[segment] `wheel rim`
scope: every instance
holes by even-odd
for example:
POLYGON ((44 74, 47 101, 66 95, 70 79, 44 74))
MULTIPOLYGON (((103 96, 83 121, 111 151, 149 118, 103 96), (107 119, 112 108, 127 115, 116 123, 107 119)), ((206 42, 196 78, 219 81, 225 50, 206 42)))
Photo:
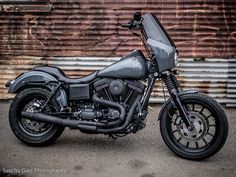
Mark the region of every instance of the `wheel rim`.
POLYGON ((214 113, 214 110, 213 110, 208 106, 203 103, 195 102, 191 101, 193 102, 188 102, 184 103, 185 108, 186 107, 190 120, 193 124, 194 126, 194 130, 190 131, 188 130, 186 126, 183 122, 180 116, 178 111, 175 109, 169 112, 169 115, 170 119, 168 119, 168 130, 170 138, 171 138, 175 145, 185 151, 191 152, 191 153, 204 151, 215 141, 215 137, 217 137, 217 132, 218 126, 217 121, 217 117, 214 113))
MULTIPOLYGON (((28 135, 36 137, 37 136, 41 136, 47 133, 52 129, 54 125, 52 124, 45 123, 32 120, 25 118, 20 116, 22 111, 31 112, 37 112, 39 111, 39 107, 44 103, 45 103, 45 97, 41 96, 34 96, 34 98, 33 99, 29 97, 24 100, 25 105, 21 105, 21 107, 18 111, 19 120, 18 118, 18 124, 23 131, 28 135)), ((51 105, 47 105, 44 110, 43 113, 55 112, 56 110, 56 108, 55 107, 51 105)))

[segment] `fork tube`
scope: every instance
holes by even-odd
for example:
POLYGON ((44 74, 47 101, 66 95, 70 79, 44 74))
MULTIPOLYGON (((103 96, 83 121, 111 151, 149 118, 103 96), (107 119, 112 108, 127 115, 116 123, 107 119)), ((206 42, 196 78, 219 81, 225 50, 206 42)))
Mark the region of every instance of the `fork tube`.
POLYGON ((171 78, 170 75, 163 75, 163 80, 168 90, 171 97, 175 104, 175 105, 179 111, 181 117, 186 125, 188 129, 188 130, 192 130, 194 126, 193 125, 190 121, 185 107, 182 105, 181 100, 180 100, 178 95, 178 91, 171 78))
POLYGON ((150 96, 151 96, 151 93, 153 89, 155 81, 155 76, 151 75, 150 74, 149 79, 147 90, 142 100, 142 107, 141 105, 142 110, 147 108, 150 96))

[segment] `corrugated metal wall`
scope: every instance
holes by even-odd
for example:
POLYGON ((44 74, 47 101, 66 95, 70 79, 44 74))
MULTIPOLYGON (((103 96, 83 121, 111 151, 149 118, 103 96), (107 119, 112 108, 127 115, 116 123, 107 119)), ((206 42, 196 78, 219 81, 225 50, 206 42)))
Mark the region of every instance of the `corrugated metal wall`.
MULTIPOLYGON (((79 76, 87 74, 94 69, 103 67, 120 57, 128 53, 137 48, 142 48, 142 43, 127 31, 117 27, 117 23, 124 23, 132 18, 132 14, 136 11, 155 13, 174 41, 179 50, 181 59, 179 69, 181 70, 180 77, 182 84, 188 88, 193 87, 203 90, 216 98, 223 103, 233 106, 236 102, 235 85, 235 73, 236 63, 234 58, 236 54, 236 2, 227 0, 218 1, 208 0, 203 1, 171 0, 164 1, 160 0, 140 0, 116 1, 106 0, 100 1, 78 0, 51 0, 50 2, 52 9, 50 13, 14 13, 0 12, 0 98, 11 98, 12 96, 6 94, 5 82, 10 79, 23 72, 31 69, 34 65, 50 64, 62 67, 71 76, 79 76), (96 59, 91 57, 101 57, 96 59)), ((160 83, 157 83, 153 94, 152 101, 162 101, 160 83)))

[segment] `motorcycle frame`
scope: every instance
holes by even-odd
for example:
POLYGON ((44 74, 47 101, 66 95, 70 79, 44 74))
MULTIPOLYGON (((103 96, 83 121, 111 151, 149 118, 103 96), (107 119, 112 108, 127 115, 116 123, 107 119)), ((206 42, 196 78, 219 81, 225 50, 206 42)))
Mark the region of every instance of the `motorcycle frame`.
MULTIPOLYGON (((187 112, 185 107, 184 107, 179 99, 179 93, 180 95, 183 91, 176 77, 176 74, 178 74, 178 70, 171 70, 164 72, 160 74, 154 71, 152 67, 148 68, 147 86, 146 90, 139 104, 142 106, 138 108, 141 113, 145 110, 147 111, 148 104, 154 85, 156 80, 163 80, 165 84, 166 85, 172 100, 172 102, 177 109, 179 110, 180 114, 183 118, 183 120, 186 124, 189 129, 191 130, 191 123, 188 118, 187 112)), ((30 82, 25 82, 24 86, 31 87, 40 86, 44 86, 48 88, 52 85, 56 86, 50 91, 50 95, 45 103, 41 108, 42 111, 46 105, 50 102, 57 93, 59 90, 63 90, 67 93, 67 91, 68 85, 65 83, 57 81, 42 81, 38 82, 28 81, 30 82)), ((62 110, 61 108, 61 113, 56 114, 60 117, 64 117, 74 115, 70 113, 64 113, 67 111, 65 106, 62 110)), ((77 105, 72 102, 71 103, 72 112, 74 112, 78 111, 76 106, 77 105)), ((155 61, 153 58, 149 63, 150 63, 150 67, 154 65, 155 61)), ((67 95, 67 102, 70 102, 68 95, 69 94, 65 94, 67 95)))
MULTIPOLYGON (((178 74, 178 71, 174 69, 170 69, 166 71, 159 73, 157 67, 158 69, 158 64, 156 59, 154 55, 146 48, 145 48, 150 60, 146 59, 146 62, 148 66, 147 70, 147 87, 144 94, 138 104, 138 108, 140 113, 147 111, 148 103, 156 80, 163 80, 167 88, 169 93, 172 100, 173 105, 177 108, 184 122, 189 130, 192 130, 193 126, 187 114, 187 110, 185 106, 183 106, 179 97, 179 96, 183 91, 175 75, 178 74)), ((51 74, 49 78, 48 73, 40 72, 41 74, 46 75, 46 80, 45 78, 41 81, 32 81, 32 79, 24 79, 23 74, 21 80, 24 80, 24 82, 17 84, 14 83, 12 87, 11 80, 5 85, 10 87, 9 92, 13 93, 20 89, 27 87, 33 87, 37 86, 49 88, 50 92, 50 96, 40 110, 43 110, 48 103, 57 93, 59 91, 61 92, 60 95, 63 104, 60 104, 61 108, 61 112, 65 112, 67 107, 70 106, 75 113, 77 110, 76 105, 72 100, 71 105, 69 105, 70 102, 68 94, 68 89, 69 85, 60 81, 52 77, 51 74), (53 87, 49 85, 55 85, 53 87), (17 89, 15 88, 13 87, 17 87, 17 89)), ((134 30, 141 30, 141 35, 130 30, 134 35, 140 37, 145 46, 147 45, 145 39, 145 33, 142 29, 142 25, 134 30)), ((31 74, 32 78, 35 74, 31 74)), ((34 72, 36 71, 31 71, 34 72)), ((64 114, 66 113, 61 113, 64 114)))

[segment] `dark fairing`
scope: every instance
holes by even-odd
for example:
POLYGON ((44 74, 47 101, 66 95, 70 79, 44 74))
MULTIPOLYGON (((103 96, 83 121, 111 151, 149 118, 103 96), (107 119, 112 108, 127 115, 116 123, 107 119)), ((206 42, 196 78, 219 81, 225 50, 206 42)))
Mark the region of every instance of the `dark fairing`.
POLYGON ((143 17, 142 26, 143 24, 143 33, 149 47, 152 52, 155 56, 158 66, 158 70, 160 73, 169 69, 171 69, 175 67, 175 53, 177 52, 175 44, 173 42, 163 27, 158 20, 155 15, 151 14, 144 14, 143 17))

